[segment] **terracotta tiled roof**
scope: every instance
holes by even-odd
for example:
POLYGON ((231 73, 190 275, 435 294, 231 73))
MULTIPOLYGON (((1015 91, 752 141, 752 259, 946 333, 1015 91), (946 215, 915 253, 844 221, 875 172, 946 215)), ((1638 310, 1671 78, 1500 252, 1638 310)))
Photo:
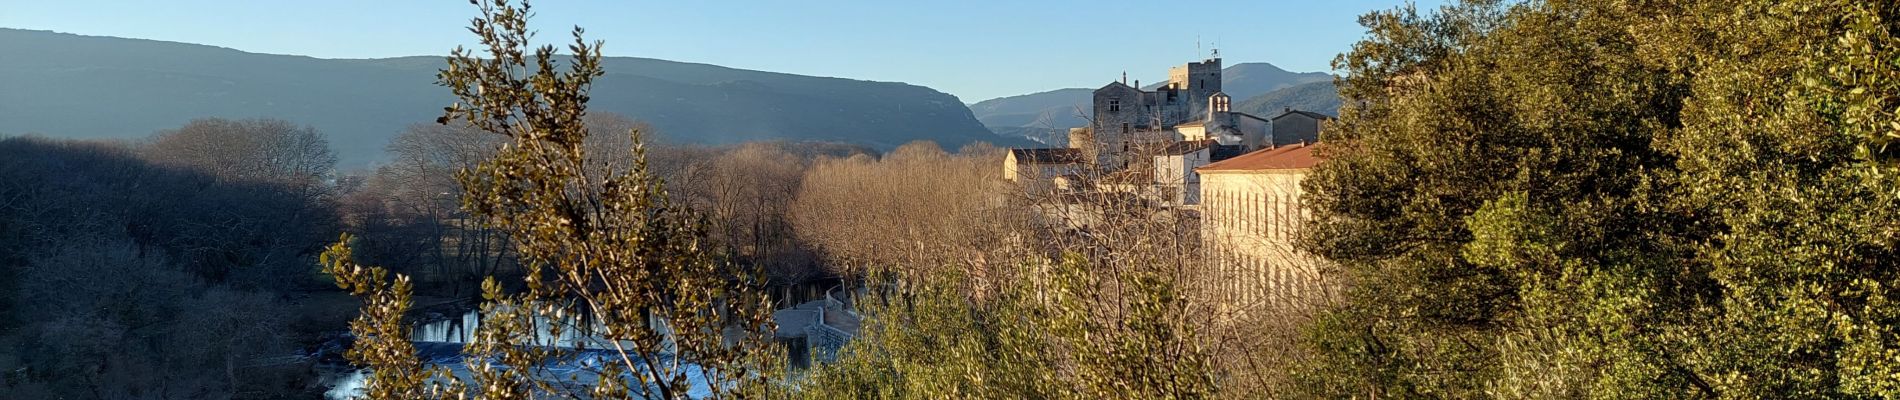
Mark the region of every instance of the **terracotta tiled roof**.
POLYGON ((1322 162, 1312 152, 1321 145, 1317 144, 1304 144, 1288 145, 1264 149, 1245 154, 1197 168, 1197 172, 1248 171, 1302 169, 1310 168, 1322 162))

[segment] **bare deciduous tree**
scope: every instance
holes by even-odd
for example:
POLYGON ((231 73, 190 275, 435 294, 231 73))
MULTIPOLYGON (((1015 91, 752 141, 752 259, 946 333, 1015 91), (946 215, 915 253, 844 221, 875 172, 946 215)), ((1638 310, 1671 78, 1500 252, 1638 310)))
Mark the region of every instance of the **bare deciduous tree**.
POLYGON ((149 158, 162 163, 192 168, 221 178, 244 181, 286 183, 312 190, 319 188, 335 166, 336 158, 323 134, 308 126, 299 126, 286 120, 270 119, 231 120, 216 118, 192 120, 178 129, 158 132, 144 150, 149 158))
POLYGON ((925 141, 904 145, 879 159, 866 156, 819 159, 807 172, 792 208, 793 223, 800 238, 819 247, 844 275, 858 275, 878 268, 933 268, 951 264, 985 264, 998 260, 989 253, 1007 239, 1009 227, 1018 219, 1006 205, 999 169, 1001 159, 993 152, 952 155, 925 141))

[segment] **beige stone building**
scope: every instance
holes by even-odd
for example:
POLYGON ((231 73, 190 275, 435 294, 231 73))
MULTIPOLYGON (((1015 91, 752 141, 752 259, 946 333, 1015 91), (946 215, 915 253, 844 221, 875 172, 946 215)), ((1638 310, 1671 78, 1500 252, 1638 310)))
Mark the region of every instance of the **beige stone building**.
POLYGON ((1080 149, 1072 148, 1040 148, 1036 149, 1010 149, 1004 161, 1004 179, 1019 185, 1027 192, 1033 194, 1045 194, 1056 188, 1057 183, 1081 173, 1086 164, 1080 149))
POLYGON ((1208 301, 1215 304, 1217 309, 1240 313, 1320 298, 1326 289, 1320 285, 1320 265, 1316 259, 1296 251, 1293 244, 1304 217, 1301 182, 1309 170, 1321 161, 1313 155, 1316 144, 1297 143, 1252 152, 1197 168, 1201 193, 1202 240, 1208 253, 1210 269, 1198 287, 1208 301))

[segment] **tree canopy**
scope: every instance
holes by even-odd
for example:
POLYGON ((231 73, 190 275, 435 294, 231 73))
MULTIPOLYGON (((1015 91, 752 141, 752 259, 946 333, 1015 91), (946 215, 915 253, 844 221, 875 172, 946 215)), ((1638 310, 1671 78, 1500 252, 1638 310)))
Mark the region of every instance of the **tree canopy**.
POLYGON ((1370 36, 1335 61, 1347 107, 1328 134, 1327 160, 1307 182, 1315 219, 1303 239, 1305 248, 1343 266, 1354 284, 1352 301, 1314 327, 1312 345, 1331 361, 1306 366, 1315 396, 1560 397, 1846 398, 1898 396, 1895 311, 1887 304, 1895 286, 1896 196, 1900 191, 1887 144, 1900 133, 1894 98, 1900 79, 1900 5, 1852 1, 1473 1, 1426 13, 1409 6, 1362 17, 1370 36))

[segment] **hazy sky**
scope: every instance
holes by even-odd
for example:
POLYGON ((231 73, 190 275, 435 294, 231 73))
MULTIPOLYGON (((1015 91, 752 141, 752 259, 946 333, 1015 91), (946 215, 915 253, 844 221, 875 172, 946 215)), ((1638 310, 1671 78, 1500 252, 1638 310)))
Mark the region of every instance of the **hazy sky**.
MULTIPOLYGON (((1195 42, 1205 50, 1217 45, 1227 63, 1267 61, 1293 71, 1326 71, 1332 58, 1364 34, 1355 17, 1367 11, 1400 6, 1405 0, 1219 1, 991 1, 987 0, 921 1, 677 1, 543 0, 534 5, 541 40, 563 40, 572 25, 586 27, 590 38, 607 41, 604 52, 612 56, 638 56, 788 73, 922 84, 955 95, 967 102, 1065 87, 1097 87, 1128 73, 1131 79, 1164 79, 1167 67, 1200 58, 1195 42)), ((0 0, 0 27, 198 43, 262 53, 305 55, 324 58, 368 58, 445 54, 456 45, 474 42, 464 28, 475 9, 461 0, 0 0)), ((1436 7, 1440 0, 1420 0, 1420 7, 1436 7)))

